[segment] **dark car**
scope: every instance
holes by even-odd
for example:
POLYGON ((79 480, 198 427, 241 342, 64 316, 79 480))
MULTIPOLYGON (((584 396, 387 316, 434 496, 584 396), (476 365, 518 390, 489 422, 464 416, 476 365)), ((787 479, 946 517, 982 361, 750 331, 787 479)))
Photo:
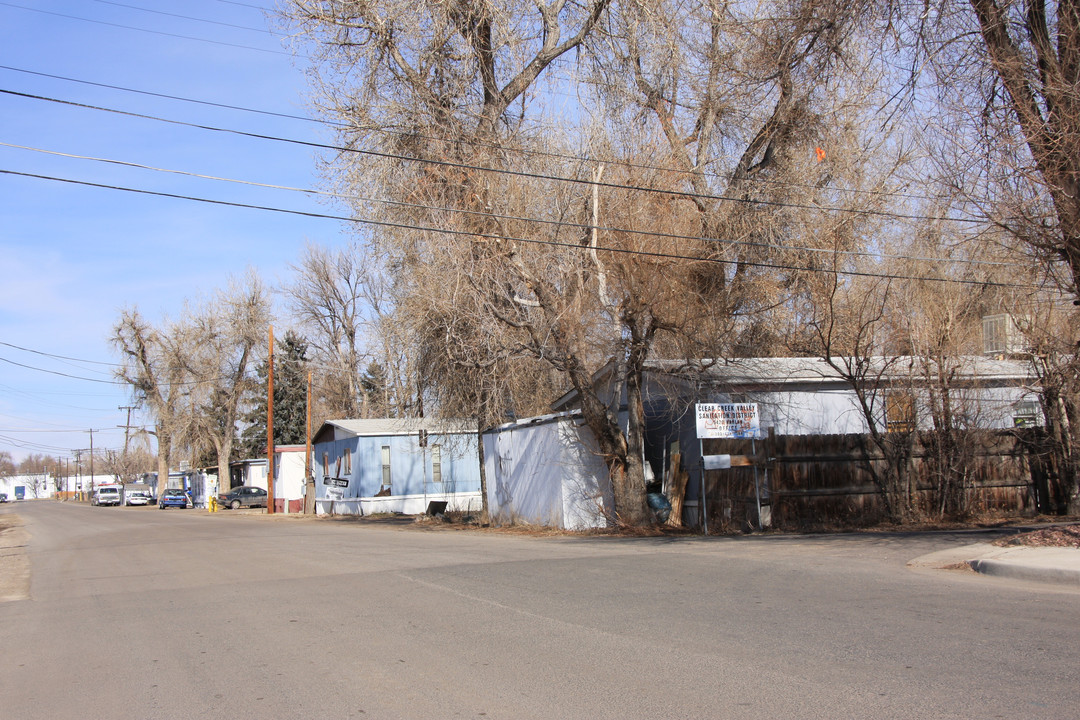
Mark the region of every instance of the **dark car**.
POLYGON ((0 493, 0 503, 4 503, 8 502, 8 497, 6 493, 0 493))
POLYGON ((237 509, 243 506, 250 507, 266 507, 268 495, 266 490, 261 488, 250 486, 242 486, 233 488, 225 493, 219 494, 218 499, 219 506, 235 509, 237 509))
POLYGON ((189 507, 190 501, 186 492, 181 489, 166 489, 159 499, 158 504, 160 509, 164 509, 168 507, 176 507, 185 508, 189 507))

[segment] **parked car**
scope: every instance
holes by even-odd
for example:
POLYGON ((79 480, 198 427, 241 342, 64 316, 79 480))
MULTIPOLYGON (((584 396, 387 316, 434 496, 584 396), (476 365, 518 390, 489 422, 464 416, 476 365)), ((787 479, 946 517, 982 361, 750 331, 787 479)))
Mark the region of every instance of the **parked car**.
POLYGON ((142 505, 148 505, 152 500, 149 490, 141 489, 125 490, 125 504, 129 506, 142 505))
POLYGON ((174 507, 187 508, 192 504, 186 492, 182 489, 166 489, 159 499, 158 504, 160 509, 164 509, 168 507, 174 507))
POLYGON ((227 492, 219 494, 218 498, 218 502, 220 506, 228 508, 237 509, 242 506, 251 507, 266 507, 268 495, 266 490, 261 488, 250 486, 241 486, 233 488, 227 492))
POLYGON ((8 502, 8 497, 6 493, 0 493, 0 503, 4 503, 8 502))
POLYGON ((101 485, 96 490, 91 500, 91 505, 104 506, 108 505, 117 506, 121 505, 122 491, 123 489, 121 485, 101 485))

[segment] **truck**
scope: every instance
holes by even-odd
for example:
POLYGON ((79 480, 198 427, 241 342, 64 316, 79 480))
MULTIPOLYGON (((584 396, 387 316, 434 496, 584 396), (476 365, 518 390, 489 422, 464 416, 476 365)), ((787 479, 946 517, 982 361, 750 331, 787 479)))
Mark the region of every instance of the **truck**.
POLYGON ((103 484, 98 487, 91 500, 91 505, 103 506, 108 505, 117 506, 121 505, 123 494, 123 486, 120 484, 103 484))

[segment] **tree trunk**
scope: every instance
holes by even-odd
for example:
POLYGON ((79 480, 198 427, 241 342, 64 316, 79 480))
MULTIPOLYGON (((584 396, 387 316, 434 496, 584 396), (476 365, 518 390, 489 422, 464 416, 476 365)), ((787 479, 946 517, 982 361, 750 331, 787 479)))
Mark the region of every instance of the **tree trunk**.
POLYGON ((169 471, 171 436, 164 423, 158 422, 156 425, 156 432, 158 444, 157 463, 157 473, 156 494, 160 498, 167 486, 169 471))

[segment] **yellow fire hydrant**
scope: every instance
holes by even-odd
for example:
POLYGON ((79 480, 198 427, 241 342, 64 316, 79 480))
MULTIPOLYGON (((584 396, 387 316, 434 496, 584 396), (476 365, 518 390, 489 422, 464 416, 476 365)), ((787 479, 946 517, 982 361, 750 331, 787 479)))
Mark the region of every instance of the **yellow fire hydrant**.
POLYGON ((217 512, 217 500, 215 496, 211 495, 208 502, 208 509, 210 513, 217 512))

